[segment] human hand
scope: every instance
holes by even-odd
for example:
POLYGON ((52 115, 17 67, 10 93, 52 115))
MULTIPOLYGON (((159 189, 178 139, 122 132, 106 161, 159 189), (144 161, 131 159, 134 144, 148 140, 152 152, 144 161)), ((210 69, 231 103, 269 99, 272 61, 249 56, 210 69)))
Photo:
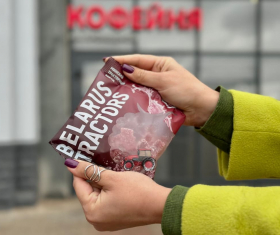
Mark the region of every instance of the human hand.
MULTIPOLYGON (((114 231, 123 229, 133 227, 157 223, 161 223, 162 214, 167 197, 171 190, 157 184, 150 178, 142 174, 135 172, 116 172, 109 170, 107 170, 101 173, 101 180, 97 183, 93 182, 89 184, 85 179, 84 172, 89 163, 82 161, 75 161, 79 163, 76 168, 67 168, 74 175, 73 186, 77 196, 83 208, 87 221, 93 225, 98 231, 114 231)), ((94 172, 92 167, 87 170, 89 176, 94 172)))
POLYGON ((215 109, 219 98, 219 93, 204 84, 188 71, 180 65, 171 57, 161 57, 149 55, 127 55, 123 56, 113 56, 113 58, 123 65, 123 71, 128 78, 135 82, 158 90, 162 98, 170 104, 182 110, 186 114, 185 125, 200 127, 204 125, 215 109))

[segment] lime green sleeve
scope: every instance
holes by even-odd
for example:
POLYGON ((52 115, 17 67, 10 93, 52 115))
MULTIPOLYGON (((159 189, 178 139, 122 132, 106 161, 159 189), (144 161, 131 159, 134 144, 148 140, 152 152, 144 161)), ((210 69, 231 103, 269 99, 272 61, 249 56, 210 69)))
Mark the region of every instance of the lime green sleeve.
MULTIPOLYGON (((214 112, 206 123, 202 128, 196 128, 196 131, 202 135, 217 147, 221 149, 226 152, 229 152, 233 127, 233 101, 231 93, 221 86, 216 89, 220 92, 220 97, 216 108, 214 112)), ((164 210, 162 221, 162 230, 165 235, 181 235, 181 221, 183 201, 187 192, 189 188, 180 186, 175 186, 172 190, 167 199, 164 210)))
MULTIPOLYGON (((181 230, 183 234, 250 234, 254 235, 271 234, 280 234, 280 187, 258 187, 226 186, 214 186, 196 185, 189 189, 183 202, 181 230)), ((230 155, 221 150, 218 150, 219 169, 220 174, 228 180, 238 180, 264 178, 280 178, 280 102, 272 98, 238 91, 231 91, 234 103, 233 128, 230 151, 230 155)))
POLYGON ((197 185, 190 188, 184 200, 182 214, 181 234, 186 235, 192 234, 207 235, 211 234, 220 235, 233 235, 240 234, 249 235, 280 234, 280 187, 262 187, 228 186, 215 186, 197 185))
POLYGON ((232 90, 231 92, 233 96, 234 106, 233 132, 231 142, 230 153, 228 154, 220 149, 218 149, 219 174, 228 180, 243 180, 250 179, 273 178, 280 178, 280 101, 269 97, 232 90))
MULTIPOLYGON (((180 234, 178 224, 172 228, 175 230, 167 230, 173 225, 172 221, 165 219, 180 214, 181 218, 180 230, 182 234, 280 234, 280 187, 264 187, 260 188, 233 186, 213 186, 197 185, 183 192, 175 187, 169 197, 167 201, 162 224, 164 234, 180 234), (182 198, 184 195, 183 206, 177 205, 177 210, 173 211, 169 208, 177 197, 182 198)), ((230 91, 233 98, 233 129, 229 153, 218 148, 219 173, 228 180, 235 180, 265 178, 280 178, 280 102, 273 98, 236 91, 230 91)))

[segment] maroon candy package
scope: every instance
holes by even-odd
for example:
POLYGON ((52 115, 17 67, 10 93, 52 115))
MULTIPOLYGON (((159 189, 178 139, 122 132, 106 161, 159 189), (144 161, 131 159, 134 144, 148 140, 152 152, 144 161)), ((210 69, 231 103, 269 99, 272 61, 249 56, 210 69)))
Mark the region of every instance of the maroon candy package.
POLYGON ((131 170, 143 173, 153 178, 155 173, 156 162, 165 150, 176 133, 185 120, 185 115, 179 110, 163 101, 158 92, 153 89, 134 83, 125 77, 122 72, 121 65, 111 57, 100 71, 76 110, 50 142, 54 149, 63 157, 88 161, 115 171, 127 171, 131 170))

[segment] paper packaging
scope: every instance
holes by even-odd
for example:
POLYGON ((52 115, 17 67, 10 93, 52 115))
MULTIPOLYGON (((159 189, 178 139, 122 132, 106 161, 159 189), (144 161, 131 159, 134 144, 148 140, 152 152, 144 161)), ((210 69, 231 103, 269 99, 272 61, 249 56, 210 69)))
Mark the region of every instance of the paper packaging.
POLYGON ((67 121, 54 137, 49 142, 56 151, 64 158, 69 158, 87 161, 115 171, 135 171, 140 172, 152 178, 154 177, 156 166, 156 162, 165 150, 176 133, 184 122, 185 116, 181 111, 163 101, 158 92, 153 89, 134 83, 125 77, 122 71, 120 64, 110 57, 98 74, 84 97, 72 116, 67 121))

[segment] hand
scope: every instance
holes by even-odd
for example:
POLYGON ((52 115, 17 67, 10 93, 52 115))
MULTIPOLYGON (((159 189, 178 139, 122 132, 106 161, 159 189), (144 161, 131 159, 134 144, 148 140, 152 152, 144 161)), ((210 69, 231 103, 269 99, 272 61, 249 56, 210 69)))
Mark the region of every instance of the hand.
POLYGON ((210 88, 201 82, 193 75, 176 62, 172 57, 160 57, 149 55, 127 55, 125 56, 114 56, 112 57, 123 65, 124 73, 128 78, 137 83, 156 89, 161 94, 162 98, 170 104, 182 110, 186 116, 185 125, 199 127, 203 126, 215 109, 219 98, 219 93, 210 88), (133 65, 134 71, 130 70, 131 73, 126 72, 126 68, 130 68, 126 65, 133 65))
MULTIPOLYGON (((116 172, 108 170, 101 173, 101 180, 97 183, 92 182, 90 185, 85 179, 84 172, 89 163, 82 161, 78 161, 79 163, 76 168, 68 168, 70 172, 74 175, 73 185, 77 196, 83 208, 87 220, 99 231, 114 231, 127 228, 157 223, 161 223, 162 214, 167 197, 171 190, 157 184, 150 178, 142 174, 135 172, 116 172)), ((94 172, 92 167, 87 170, 89 176, 94 172)))

